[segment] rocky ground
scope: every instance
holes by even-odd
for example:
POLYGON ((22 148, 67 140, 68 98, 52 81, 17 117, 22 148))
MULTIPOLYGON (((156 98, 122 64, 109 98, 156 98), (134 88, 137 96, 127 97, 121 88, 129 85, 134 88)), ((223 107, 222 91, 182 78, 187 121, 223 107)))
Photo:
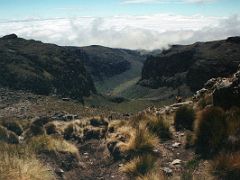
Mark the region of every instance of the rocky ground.
MULTIPOLYGON (((64 125, 65 123, 74 122, 96 116, 101 115, 110 119, 116 119, 125 121, 130 118, 126 114, 122 114, 86 107, 79 103, 69 99, 63 99, 55 97, 34 95, 35 94, 27 93, 20 91, 12 91, 4 89, 0 89, 1 99, 0 120, 13 119, 27 123, 32 119, 39 116, 47 116, 55 120, 57 120, 64 125)), ((40 156, 40 157, 44 163, 49 164, 54 170, 59 179, 128 179, 128 177, 118 169, 127 161, 123 160, 115 161, 108 151, 107 144, 106 135, 101 138, 90 138, 84 142, 80 142, 73 139, 68 140, 76 145, 79 150, 80 155, 77 160, 67 154, 61 154, 57 157, 45 154, 40 156)), ((189 177, 193 177, 196 179, 209 179, 205 165, 207 163, 196 159, 194 152, 191 148, 186 149, 186 140, 187 132, 176 132, 171 124, 172 139, 160 142, 155 151, 160 154, 157 164, 158 164, 157 169, 164 171, 168 178, 169 179, 180 179, 184 176, 189 177)), ((176 104, 155 110, 150 109, 144 110, 149 114, 161 114, 167 111, 171 114, 180 106, 192 103, 190 100, 188 102, 176 104)), ((173 123, 173 115, 168 115, 169 122, 173 123)))

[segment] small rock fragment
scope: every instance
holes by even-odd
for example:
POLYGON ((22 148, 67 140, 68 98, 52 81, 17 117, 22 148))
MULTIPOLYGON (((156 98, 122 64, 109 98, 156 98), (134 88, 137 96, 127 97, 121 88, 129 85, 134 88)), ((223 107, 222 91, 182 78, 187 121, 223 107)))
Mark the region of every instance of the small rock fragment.
POLYGON ((177 148, 181 145, 181 143, 175 142, 176 143, 172 144, 172 147, 177 148))
POLYGON ((172 175, 173 171, 172 169, 168 167, 164 167, 163 170, 166 175, 172 175))
POLYGON ((180 159, 176 159, 172 161, 171 164, 172 165, 177 165, 181 164, 181 160, 180 159))

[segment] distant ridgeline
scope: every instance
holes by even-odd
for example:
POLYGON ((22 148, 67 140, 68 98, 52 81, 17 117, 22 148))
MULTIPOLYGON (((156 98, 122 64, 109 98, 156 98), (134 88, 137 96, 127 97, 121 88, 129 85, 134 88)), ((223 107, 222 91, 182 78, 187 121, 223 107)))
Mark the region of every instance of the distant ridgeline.
POLYGON ((139 85, 153 88, 157 88, 165 86, 170 87, 177 88, 185 84, 193 92, 202 88, 205 82, 210 79, 216 77, 227 77, 232 74, 236 71, 240 62, 240 37, 231 37, 226 40, 207 42, 206 43, 198 42, 191 45, 173 45, 170 49, 163 51, 160 55, 156 56, 150 56, 145 62, 142 72, 142 78, 138 83, 139 85))
POLYGON ((91 77, 84 67, 84 54, 81 50, 76 48, 62 47, 52 44, 46 44, 39 41, 29 40, 18 38, 14 33, 0 38, 0 86, 18 90, 25 90, 40 94, 49 95, 47 94, 53 93, 62 96, 75 98, 81 100, 83 96, 88 96, 96 91, 94 84, 91 77))

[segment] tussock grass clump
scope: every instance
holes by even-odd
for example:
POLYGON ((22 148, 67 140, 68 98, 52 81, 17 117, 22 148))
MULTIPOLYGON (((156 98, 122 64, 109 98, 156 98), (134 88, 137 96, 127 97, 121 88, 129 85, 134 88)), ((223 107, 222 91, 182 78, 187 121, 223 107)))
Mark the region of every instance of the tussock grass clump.
POLYGON ((167 140, 171 138, 171 134, 170 129, 169 131, 170 126, 165 120, 162 116, 158 116, 160 117, 153 117, 150 119, 152 120, 147 123, 147 126, 150 131, 151 132, 157 135, 160 139, 164 141, 165 140, 167 140))
POLYGON ((90 125, 97 127, 102 126, 108 126, 109 122, 103 117, 101 116, 97 118, 94 118, 90 119, 90 125))
POLYGON ((136 130, 135 136, 133 138, 130 144, 129 145, 129 149, 131 153, 131 154, 136 155, 143 155, 147 153, 153 153, 153 151, 155 147, 158 143, 159 141, 157 137, 151 133, 149 131, 145 124, 140 124, 136 130))
POLYGON ((138 157, 137 157, 133 159, 121 167, 120 170, 121 171, 127 174, 128 176, 133 177, 141 176, 145 175, 149 172, 155 167, 156 157, 155 157, 151 155, 146 155, 138 157))
POLYGON ((205 94, 207 95, 203 95, 205 96, 201 98, 198 102, 198 106, 200 109, 204 109, 206 106, 214 104, 213 103, 213 99, 212 94, 205 94))
POLYGON ((33 137, 29 140, 28 145, 36 151, 39 152, 61 152, 74 154, 78 154, 78 150, 76 146, 68 142, 63 139, 58 137, 54 137, 46 135, 41 135, 43 136, 39 136, 33 137))
POLYGON ((220 179, 225 180, 238 180, 240 176, 240 152, 237 152, 233 153, 223 153, 219 154, 211 163, 211 165, 210 169, 212 173, 220 179))
POLYGON ((19 139, 17 135, 13 132, 12 131, 8 131, 5 127, 0 126, 0 141, 1 141, 12 144, 17 144, 19 143, 19 139))
POLYGON ((132 157, 140 156, 146 154, 155 154, 154 150, 159 141, 159 140, 156 136, 149 132, 149 131, 145 124, 140 124, 136 129, 131 127, 132 126, 124 126, 118 129, 116 133, 111 133, 109 137, 108 138, 108 148, 111 154, 117 159, 121 157, 134 158, 132 157))
POLYGON ((189 130, 193 130, 193 126, 195 118, 195 113, 192 107, 187 106, 183 106, 179 108, 176 112, 174 119, 174 125, 176 130, 179 131, 177 130, 182 130, 186 129, 189 130))
POLYGON ((8 138, 9 134, 8 136, 8 130, 4 127, 0 126, 0 141, 7 142, 8 142, 8 138))
POLYGON ((19 137, 13 132, 9 131, 8 134, 8 143, 13 144, 19 144, 19 137))
POLYGON ((136 178, 136 180, 166 180, 166 178, 163 173, 164 172, 159 171, 161 172, 157 171, 159 172, 153 172, 147 173, 147 174, 136 178))
POLYGON ((240 109, 235 107, 226 112, 226 122, 228 126, 227 131, 228 135, 228 139, 226 147, 227 147, 227 150, 232 151, 239 151, 240 149, 240 109))
POLYGON ((142 122, 146 122, 150 121, 150 115, 145 113, 146 112, 141 112, 137 114, 138 115, 133 116, 130 122, 130 125, 133 127, 135 127, 142 123, 142 122))
POLYGON ((53 134, 57 134, 58 132, 56 124, 55 124, 52 122, 45 125, 46 134, 47 133, 49 135, 53 134))
POLYGON ((23 133, 23 129, 21 125, 16 121, 5 121, 1 124, 9 130, 13 132, 17 135, 19 136, 23 133))
POLYGON ((40 126, 33 124, 32 123, 28 131, 27 132, 27 136, 30 137, 35 136, 42 135, 46 134, 46 132, 43 126, 40 126))
POLYGON ((3 143, 0 143, 0 179, 3 180, 54 180, 56 179, 53 174, 49 167, 45 166, 37 159, 32 151, 26 146, 15 145, 11 145, 3 143))
POLYGON ((225 143, 228 136, 227 131, 226 117, 225 113, 221 108, 217 107, 211 107, 203 110, 199 115, 196 122, 196 129, 195 131, 196 135, 196 139, 195 143, 196 147, 196 152, 203 156, 210 156, 220 151, 223 146, 225 143))
POLYGON ((71 124, 68 124, 66 128, 64 130, 64 138, 68 140, 69 139, 73 137, 74 131, 75 128, 73 123, 69 123, 71 124))
POLYGON ((108 132, 111 133, 116 132, 117 129, 125 125, 126 125, 126 121, 120 120, 113 120, 109 122, 108 128, 108 132))

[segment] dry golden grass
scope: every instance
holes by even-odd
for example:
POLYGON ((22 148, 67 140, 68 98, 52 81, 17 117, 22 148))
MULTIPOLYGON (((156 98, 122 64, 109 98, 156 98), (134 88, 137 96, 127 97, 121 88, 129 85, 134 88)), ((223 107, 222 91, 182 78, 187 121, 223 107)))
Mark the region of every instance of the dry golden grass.
POLYGON ((120 168, 120 171, 127 174, 128 176, 133 177, 140 177, 145 175, 149 172, 154 169, 156 160, 156 157, 155 157, 151 155, 145 155, 143 156, 137 157, 133 159, 124 165, 120 168))
POLYGON ((25 147, 18 145, 10 145, 2 143, 0 145, 0 179, 3 180, 52 180, 56 179, 53 174, 53 173, 49 167, 45 166, 37 159, 32 151, 26 146, 25 147))
POLYGON ((134 138, 131 144, 130 145, 130 149, 133 153, 139 155, 137 154, 142 154, 149 153, 153 152, 153 151, 155 147, 159 142, 159 140, 156 136, 149 132, 149 131, 145 124, 141 124, 137 127, 136 132, 134 138))
POLYGON ((161 140, 166 140, 171 138, 171 133, 169 129, 170 127, 170 123, 169 123, 161 116, 156 117, 158 116, 153 117, 155 116, 153 116, 149 122, 147 124, 148 129, 153 133, 158 136, 161 140))
POLYGON ((211 162, 211 166, 210 169, 212 173, 220 179, 225 180, 238 180, 240 176, 240 152, 237 152, 233 153, 223 153, 219 155, 211 162))
POLYGON ((110 124, 109 122, 108 128, 111 133, 115 131, 119 128, 126 125, 127 123, 127 121, 119 120, 112 120, 111 122, 110 120, 110 124))
POLYGON ((158 144, 159 140, 156 136, 151 133, 150 133, 145 124, 141 124, 135 129, 129 126, 126 126, 122 127, 118 130, 119 134, 120 134, 124 137, 125 141, 120 141, 117 145, 119 148, 121 152, 127 153, 131 155, 132 157, 135 156, 141 155, 147 153, 152 153, 156 145, 158 144))
POLYGON ((136 180, 166 180, 166 177, 165 177, 163 172, 159 171, 161 172, 157 171, 159 172, 152 172, 145 174, 147 175, 141 176, 136 178, 136 180))
POLYGON ((115 131, 117 132, 111 133, 108 135, 107 140, 109 142, 119 142, 115 145, 120 151, 121 153, 130 155, 130 157, 140 156, 140 155, 148 153, 153 153, 153 151, 158 143, 159 143, 159 139, 155 135, 150 132, 149 131, 145 123, 143 122, 138 125, 139 126, 133 127, 128 124, 123 126, 122 126, 115 131))
POLYGON ((62 152, 74 154, 78 155, 78 150, 76 146, 68 142, 61 138, 49 136, 47 135, 41 135, 43 136, 38 136, 31 138, 29 142, 28 141, 28 145, 34 149, 35 150, 39 152, 43 151, 56 152, 62 152))

